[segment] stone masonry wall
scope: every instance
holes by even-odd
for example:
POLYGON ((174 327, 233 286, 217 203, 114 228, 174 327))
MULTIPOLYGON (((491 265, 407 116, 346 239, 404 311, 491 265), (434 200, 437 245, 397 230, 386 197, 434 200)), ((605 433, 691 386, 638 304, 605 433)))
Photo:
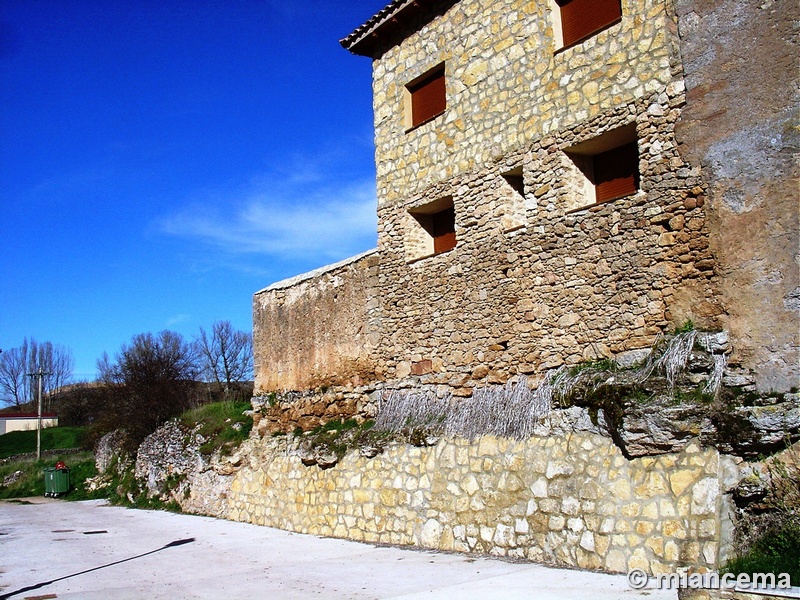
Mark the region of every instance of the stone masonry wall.
POLYGON ((581 125, 546 136, 533 145, 504 157, 490 168, 459 176, 408 198, 407 203, 380 208, 382 340, 378 365, 393 385, 411 385, 419 381, 448 386, 467 396, 480 383, 502 382, 516 374, 540 373, 547 369, 649 346, 657 334, 691 319, 701 328, 719 327, 721 310, 714 298, 715 274, 704 208, 705 192, 699 169, 684 162, 678 154, 672 130, 684 100, 682 83, 678 82, 649 97, 605 112, 581 125), (574 196, 569 177, 575 167, 564 149, 627 125, 635 129, 639 141, 641 190, 631 196, 575 212, 568 210, 568 201, 574 196), (447 195, 452 196, 456 215, 456 249, 419 260, 409 260, 402 233, 410 207, 447 195), (524 225, 503 229, 503 216, 508 214, 507 190, 501 174, 522 166, 526 189, 524 225))
MULTIPOLYGON (((550 368, 648 347, 657 335, 691 319, 699 329, 729 328, 734 350, 731 361, 753 371, 760 389, 789 389, 798 378, 798 288, 797 135, 791 111, 797 91, 790 17, 798 7, 772 0, 757 7, 734 0, 622 0, 623 21, 568 49, 557 48, 556 4, 515 0, 462 0, 374 61, 375 125, 379 229, 377 254, 271 286, 254 297, 256 393, 332 386, 338 395, 366 383, 355 400, 358 404, 378 383, 397 388, 422 384, 447 387, 464 396, 481 384, 502 382, 518 374, 539 375, 550 368), (636 194, 591 207, 575 150, 622 133, 638 142, 640 189, 636 194), (405 84, 444 61, 448 104, 443 116, 405 132, 405 84), (447 199, 456 214, 456 248, 436 256, 423 256, 429 241, 413 211, 447 199), (522 176, 521 191, 503 175, 522 176), (759 68, 751 69, 744 56, 752 56, 759 68)), ((313 400, 291 422, 315 416, 313 400)))
POLYGON ((622 0, 623 21, 577 45, 559 51, 554 28, 558 8, 555 2, 518 0, 462 0, 443 15, 412 34, 374 63, 373 76, 376 159, 379 207, 405 200, 433 185, 487 166, 498 158, 517 151, 546 135, 582 123, 607 111, 664 90, 679 69, 674 17, 664 0, 622 0), (443 61, 446 69, 447 109, 443 115, 406 133, 403 113, 405 85, 443 61))
POLYGON ((374 77, 382 333, 376 365, 392 386, 427 384, 447 386, 466 396, 477 384, 502 382, 517 374, 540 374, 547 369, 649 346, 658 334, 691 319, 701 328, 719 327, 722 310, 715 299, 715 264, 709 246, 705 205, 706 190, 699 168, 679 156, 673 128, 686 104, 672 4, 654 0, 624 0, 622 22, 575 46, 559 50, 553 28, 557 5, 542 2, 463 0, 375 62, 374 77), (581 173, 571 150, 623 132, 638 143, 640 190, 635 195, 589 208, 581 173), (446 63, 447 108, 444 114, 408 132, 404 131, 404 85, 440 62, 446 63), (456 219, 456 248, 428 258, 419 254, 421 229, 415 225, 413 211, 443 198, 452 198, 456 219), (525 185, 520 195, 503 175, 521 173, 525 185))
POLYGON ((328 267, 274 284, 254 295, 253 303, 255 363, 255 394, 285 390, 308 390, 324 386, 357 386, 376 377, 370 354, 378 342, 380 315, 377 294, 378 259, 373 251, 328 267))
POLYGON ((463 552, 477 552, 617 572, 640 567, 651 573, 673 572, 679 566, 715 568, 726 551, 726 500, 722 492, 732 483, 725 480, 729 460, 692 442, 681 453, 627 460, 607 437, 579 431, 569 436, 535 437, 521 443, 487 436, 471 442, 462 439, 442 440, 430 448, 395 444, 373 459, 351 452, 333 468, 306 467, 286 446, 286 438, 255 441, 235 459, 245 465, 234 473, 227 492, 228 518, 318 535, 463 552))

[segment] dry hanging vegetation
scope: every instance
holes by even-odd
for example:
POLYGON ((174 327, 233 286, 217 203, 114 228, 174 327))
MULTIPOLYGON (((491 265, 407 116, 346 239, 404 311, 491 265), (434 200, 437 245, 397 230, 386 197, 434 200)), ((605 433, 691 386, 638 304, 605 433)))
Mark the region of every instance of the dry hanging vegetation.
MULTIPOLYGON (((621 408, 624 400, 648 394, 646 382, 656 377, 664 378, 667 389, 673 390, 681 374, 685 370, 693 349, 698 340, 698 331, 693 330, 657 340, 647 360, 631 369, 621 369, 613 361, 605 360, 569 367, 562 367, 547 374, 537 389, 531 391, 525 376, 504 385, 476 389, 471 398, 456 399, 450 393, 439 399, 433 391, 413 390, 393 390, 385 394, 379 406, 374 430, 401 434, 424 431, 434 435, 460 436, 471 440, 486 434, 523 440, 531 436, 537 423, 555 409, 576 405, 587 407, 596 416, 599 409, 612 418, 621 408)), ((725 354, 715 354, 713 369, 701 392, 712 399, 719 390, 725 365, 725 354)))

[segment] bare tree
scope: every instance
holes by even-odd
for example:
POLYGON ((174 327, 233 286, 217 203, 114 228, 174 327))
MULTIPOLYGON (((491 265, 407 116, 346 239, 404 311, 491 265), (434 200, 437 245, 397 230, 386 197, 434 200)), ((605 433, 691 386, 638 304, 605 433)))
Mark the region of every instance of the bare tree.
MULTIPOLYGON (((35 339, 31 339, 28 348, 27 373, 41 372, 45 374, 42 379, 42 387, 45 400, 45 410, 52 410, 52 397, 71 381, 74 365, 74 359, 70 350, 60 345, 55 345, 48 341, 39 344, 35 339)), ((29 398, 34 398, 36 394, 34 389, 38 384, 38 380, 31 378, 29 382, 31 389, 29 393, 29 398)))
POLYGON ((2 393, 2 398, 5 403, 20 407, 27 402, 27 396, 29 389, 26 375, 27 369, 26 353, 20 348, 13 348, 3 352, 0 356, 0 390, 2 393))
POLYGON ((210 335, 201 326, 199 335, 195 340, 195 346, 205 380, 214 382, 223 388, 226 400, 240 390, 241 384, 252 379, 253 363, 252 335, 248 332, 234 330, 232 324, 228 321, 217 321, 212 326, 210 335))
POLYGON ((130 346, 124 344, 112 363, 106 352, 97 363, 100 379, 105 385, 108 404, 103 416, 101 426, 106 430, 125 428, 132 442, 137 443, 168 419, 178 415, 189 407, 192 403, 197 371, 192 346, 184 341, 180 334, 170 331, 163 331, 156 336, 150 333, 133 336, 130 346))
POLYGON ((49 389, 51 396, 63 390, 63 388, 71 382, 75 364, 74 358, 70 350, 61 346, 57 345, 53 347, 52 360, 49 370, 52 374, 49 389))
POLYGON ((70 382, 74 368, 74 359, 70 350, 60 345, 55 345, 48 341, 40 344, 34 338, 29 341, 25 338, 21 346, 4 352, 0 356, 0 388, 5 402, 19 407, 35 398, 38 381, 25 376, 30 373, 41 371, 47 374, 43 377, 42 385, 47 403, 46 410, 52 409, 52 396, 70 382))

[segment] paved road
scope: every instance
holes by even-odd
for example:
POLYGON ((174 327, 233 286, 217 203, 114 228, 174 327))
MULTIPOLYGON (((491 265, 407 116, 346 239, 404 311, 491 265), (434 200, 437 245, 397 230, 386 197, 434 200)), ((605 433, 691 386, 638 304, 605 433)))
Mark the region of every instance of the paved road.
POLYGON ((80 600, 202 599, 229 600, 322 598, 326 599, 436 599, 481 600, 494 599, 579 600, 676 599, 675 591, 636 591, 628 588, 625 577, 566 570, 465 555, 400 549, 298 534, 263 527, 203 517, 111 507, 100 501, 68 502, 36 498, 21 503, 0 501, 0 599, 41 597, 80 600))

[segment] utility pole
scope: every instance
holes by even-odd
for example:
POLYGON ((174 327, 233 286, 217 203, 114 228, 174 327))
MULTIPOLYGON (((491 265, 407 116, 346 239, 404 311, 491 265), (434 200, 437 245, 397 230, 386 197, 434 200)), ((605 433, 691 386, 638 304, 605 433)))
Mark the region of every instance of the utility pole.
POLYGON ((42 418, 42 381, 44 376, 53 375, 49 372, 45 372, 41 366, 37 372, 27 374, 30 378, 37 377, 38 379, 38 409, 37 432, 37 444, 36 453, 37 461, 39 461, 41 457, 41 440, 42 418))

